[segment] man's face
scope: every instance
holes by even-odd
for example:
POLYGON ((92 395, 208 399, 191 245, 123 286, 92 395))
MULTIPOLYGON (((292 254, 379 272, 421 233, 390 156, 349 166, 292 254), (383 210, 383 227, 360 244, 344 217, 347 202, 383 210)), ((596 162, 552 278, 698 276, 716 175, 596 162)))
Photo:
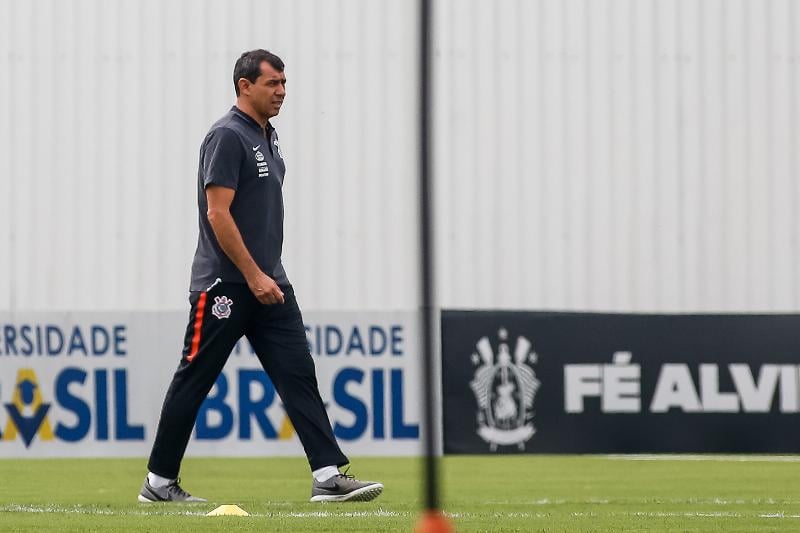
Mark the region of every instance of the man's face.
POLYGON ((268 62, 265 61, 260 64, 261 70, 261 74, 254 83, 250 83, 247 89, 247 94, 255 111, 261 115, 269 118, 277 116, 286 94, 286 78, 285 74, 274 69, 268 62))

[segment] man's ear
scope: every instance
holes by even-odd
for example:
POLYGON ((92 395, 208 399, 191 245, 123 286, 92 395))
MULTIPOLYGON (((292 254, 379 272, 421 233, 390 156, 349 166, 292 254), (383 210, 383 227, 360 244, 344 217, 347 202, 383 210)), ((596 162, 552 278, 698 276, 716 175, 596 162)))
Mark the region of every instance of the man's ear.
POLYGON ((237 82, 239 89, 240 94, 250 95, 249 87, 252 85, 250 81, 245 78, 240 78, 237 82))

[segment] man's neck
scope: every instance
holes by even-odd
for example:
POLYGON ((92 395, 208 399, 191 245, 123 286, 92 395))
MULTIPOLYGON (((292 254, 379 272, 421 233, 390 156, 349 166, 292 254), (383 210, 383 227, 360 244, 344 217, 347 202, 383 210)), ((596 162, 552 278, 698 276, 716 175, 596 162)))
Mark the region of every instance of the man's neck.
POLYGON ((236 107, 241 111, 246 114, 250 117, 265 130, 267 129, 268 121, 268 117, 264 117, 257 113, 249 103, 245 100, 238 98, 236 103, 236 107))

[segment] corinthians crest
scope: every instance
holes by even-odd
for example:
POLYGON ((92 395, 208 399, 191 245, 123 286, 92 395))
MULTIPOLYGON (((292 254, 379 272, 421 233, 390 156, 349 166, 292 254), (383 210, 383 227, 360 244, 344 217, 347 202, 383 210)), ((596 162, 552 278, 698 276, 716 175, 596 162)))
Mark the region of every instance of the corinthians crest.
POLYGON ((219 319, 225 319, 229 317, 231 313, 231 307, 233 304, 232 300, 225 296, 215 296, 215 302, 212 308, 212 314, 219 319))
POLYGON ((476 344, 477 351, 472 354, 472 361, 477 367, 470 386, 476 397, 479 409, 477 415, 479 436, 489 443, 492 451, 496 450, 499 445, 515 445, 523 451, 525 444, 537 431, 532 423, 534 398, 540 384, 531 365, 536 363, 538 357, 531 349, 531 343, 526 337, 518 336, 512 356, 508 341, 508 331, 502 327, 498 332, 499 343, 496 356, 488 336, 481 338, 476 344))

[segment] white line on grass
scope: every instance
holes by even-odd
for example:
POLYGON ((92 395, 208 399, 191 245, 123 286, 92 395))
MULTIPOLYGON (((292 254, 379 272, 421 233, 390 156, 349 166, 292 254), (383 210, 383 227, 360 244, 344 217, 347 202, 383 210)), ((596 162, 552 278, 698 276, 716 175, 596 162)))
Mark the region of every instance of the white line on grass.
MULTIPOLYGON (((0 512, 72 514, 119 516, 168 516, 172 515, 193 516, 206 516, 206 511, 177 510, 173 507, 159 506, 148 507, 137 510, 99 508, 87 507, 79 505, 73 506, 63 506, 49 505, 43 506, 31 505, 12 504, 0 506, 0 512)), ((418 513, 390 511, 381 509, 366 511, 322 511, 294 512, 280 511, 260 513, 250 513, 250 517, 275 518, 281 519, 290 518, 334 518, 338 517, 351 518, 364 517, 368 518, 387 517, 414 518, 418 513)), ((548 517, 548 514, 520 512, 496 512, 491 515, 499 519, 515 518, 548 517)), ((471 518, 483 515, 476 513, 444 513, 451 518, 471 518)))
MULTIPOLYGON (((538 506, 561 505, 568 504, 572 505, 576 504, 599 505, 603 505, 612 503, 612 501, 604 498, 592 498, 571 500, 542 498, 544 499, 532 500, 487 500, 484 504, 491 505, 531 505, 538 506)), ((621 502, 613 502, 617 504, 621 502)))
POLYGON ((534 500, 487 500, 484 504, 491 505, 536 506, 583 505, 612 505, 653 504, 711 505, 718 506, 751 505, 800 505, 800 500, 782 499, 778 500, 771 498, 737 499, 733 500, 717 498, 672 498, 668 499, 656 498, 642 498, 638 499, 624 498, 617 500, 601 498, 573 499, 555 499, 545 498, 534 500))
MULTIPOLYGON (((97 508, 81 506, 70 506, 9 504, 0 506, 0 513, 40 513, 121 516, 206 516, 206 511, 180 510, 169 507, 154 508, 135 510, 116 510, 105 508, 97 508)), ((570 512, 571 517, 595 517, 607 514, 613 516, 630 516, 648 518, 740 518, 753 517, 767 519, 800 519, 800 514, 786 514, 782 512, 752 515, 736 512, 655 512, 634 511, 605 513, 587 512, 570 512)), ((333 511, 287 512, 283 511, 260 513, 251 513, 250 517, 273 518, 283 519, 290 518, 325 518, 388 517, 411 518, 418 513, 390 511, 379 509, 372 511, 347 511, 341 512, 333 511)), ((552 513, 509 512, 505 513, 495 512, 491 516, 497 519, 524 518, 552 518, 552 513)), ((454 519, 471 518, 486 516, 481 513, 444 512, 447 516, 454 519)))
POLYGON ((0 512, 44 513, 82 514, 93 515, 128 516, 126 515, 141 516, 149 516, 166 515, 203 516, 207 513, 203 511, 177 511, 164 508, 162 511, 153 509, 157 512, 143 511, 119 511, 106 508, 98 508, 78 506, 69 507, 61 506, 39 506, 31 505, 12 504, 8 505, 0 506, 0 512))
POLYGON ((568 500, 560 499, 552 500, 548 498, 533 500, 487 500, 484 504, 491 505, 555 505, 579 503, 590 503, 584 500, 566 501, 568 500))
POLYGON ((413 515, 408 512, 401 512, 387 511, 380 509, 376 511, 359 511, 337 512, 322 511, 306 512, 283 512, 265 513, 261 514, 257 513, 251 513, 251 516, 256 516, 276 518, 283 518, 287 517, 298 518, 325 518, 346 517, 350 518, 357 517, 409 517, 413 515))
POLYGON ((644 461, 705 461, 728 462, 800 462, 800 456, 786 455, 768 455, 764 456, 740 455, 703 455, 681 454, 613 454, 602 457, 611 460, 644 461))
MULTIPOLYGON (((714 512, 712 513, 706 512, 629 512, 623 514, 630 516, 660 518, 668 517, 666 518, 678 517, 693 518, 697 517, 702 518, 741 518, 750 517, 747 514, 735 512, 714 512)), ((763 514, 758 514, 754 517, 761 518, 800 518, 800 515, 794 514, 787 514, 780 512, 779 513, 763 514)))
MULTIPOLYGON (((114 509, 78 506, 57 506, 49 505, 43 506, 31 505, 11 504, 0 506, 0 512, 37 513, 52 513, 120 516, 165 516, 172 515, 195 516, 205 516, 208 512, 204 510, 178 510, 173 507, 149 507, 138 510, 114 509)), ((360 517, 412 517, 412 512, 397 512, 378 509, 367 511, 327 511, 293 512, 281 511, 261 513, 250 513, 250 516, 270 518, 316 518, 345 517, 349 518, 360 517)))
POLYGON ((682 517, 691 518, 695 517, 708 518, 742 518, 747 516, 741 513, 727 512, 715 512, 711 513, 707 512, 629 512, 624 514, 629 516, 644 517, 653 517, 657 518, 670 517, 682 517))
MULTIPOLYGON (((491 515, 492 518, 500 519, 517 518, 545 518, 552 517, 552 513, 539 513, 517 512, 500 513, 496 512, 491 515)), ((446 511, 442 513, 447 517, 453 519, 470 519, 486 517, 487 515, 479 513, 459 512, 448 512, 446 511)))

